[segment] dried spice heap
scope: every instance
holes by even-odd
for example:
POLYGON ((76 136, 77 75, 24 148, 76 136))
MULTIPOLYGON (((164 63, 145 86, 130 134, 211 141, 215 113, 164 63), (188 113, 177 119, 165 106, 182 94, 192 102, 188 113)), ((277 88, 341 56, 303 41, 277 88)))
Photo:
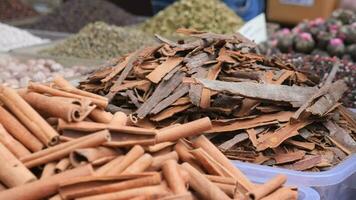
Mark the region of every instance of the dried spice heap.
POLYGON ((135 16, 127 12, 121 8, 105 0, 69 0, 64 3, 58 8, 50 14, 44 16, 36 23, 24 26, 26 28, 45 30, 53 31, 64 32, 76 33, 85 26, 90 23, 98 21, 102 21, 114 25, 123 26, 135 24, 142 21, 135 16))
POLYGON ((123 112, 117 112, 113 115, 103 110, 108 105, 108 100, 104 97, 83 91, 74 87, 61 77, 57 76, 50 85, 35 83, 31 83, 26 90, 17 91, 4 86, 0 86, 0 100, 3 104, 0 109, 0 199, 22 200, 59 199, 71 200, 76 199, 98 200, 123 199, 204 199, 219 200, 242 199, 267 199, 295 200, 299 197, 295 189, 283 186, 286 181, 286 175, 278 175, 264 184, 254 184, 220 152, 202 133, 211 129, 212 125, 209 118, 204 118, 184 124, 170 126, 159 130, 155 129, 138 127, 123 112), (183 139, 196 135, 194 139, 183 139))
POLYGON ((138 119, 137 124, 158 128, 194 120, 207 116, 212 119, 213 128, 205 133, 211 134, 210 139, 230 158, 261 164, 277 166, 297 170, 324 170, 338 163, 356 150, 355 134, 356 126, 354 115, 338 103, 347 88, 343 80, 333 82, 338 67, 337 62, 326 79, 321 83, 317 77, 297 71, 291 64, 287 64, 276 57, 267 57, 254 53, 256 45, 238 35, 223 35, 185 30, 179 30, 199 38, 195 41, 186 43, 176 43, 160 37, 163 44, 139 50, 120 59, 113 60, 104 68, 91 75, 80 87, 84 90, 104 95, 109 98, 112 104, 108 108, 132 113, 132 119, 138 119))
POLYGON ((31 7, 25 4, 20 0, 1 0, 0 3, 0 21, 7 21, 19 19, 23 19, 23 18, 36 16, 37 14, 31 7))
POLYGON ((83 28, 79 33, 67 39, 63 42, 52 48, 43 51, 44 54, 49 54, 55 56, 65 56, 81 58, 98 59, 106 59, 115 57, 119 55, 123 55, 135 50, 142 46, 155 43, 153 37, 144 33, 139 30, 131 28, 114 26, 110 26, 103 22, 97 22, 88 25, 83 28))
POLYGON ((154 17, 145 22, 142 28, 145 31, 154 34, 159 34, 163 35, 168 36, 175 34, 176 29, 181 28, 191 28, 199 30, 220 33, 232 33, 236 31, 243 23, 242 19, 240 18, 222 2, 218 0, 207 0, 203 1, 199 0, 181 0, 177 1, 165 9, 156 14, 154 17))

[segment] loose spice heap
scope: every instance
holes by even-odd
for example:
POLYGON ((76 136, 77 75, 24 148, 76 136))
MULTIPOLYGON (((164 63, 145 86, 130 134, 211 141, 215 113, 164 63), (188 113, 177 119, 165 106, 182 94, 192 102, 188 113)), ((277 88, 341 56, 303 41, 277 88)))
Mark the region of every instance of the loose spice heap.
POLYGON ((354 116, 340 104, 339 100, 347 89, 346 84, 341 80, 333 82, 339 64, 335 64, 329 75, 322 83, 317 77, 294 70, 293 65, 285 63, 277 57, 267 57, 253 53, 256 49, 254 44, 238 35, 223 35, 182 29, 178 31, 200 38, 196 41, 185 43, 176 43, 158 36, 163 44, 136 51, 123 58, 112 61, 104 68, 91 75, 80 87, 84 90, 104 95, 115 105, 108 108, 129 112, 142 123, 155 127, 166 126, 193 120, 208 116, 212 119, 213 128, 205 133, 211 134, 210 138, 229 158, 298 170, 324 170, 338 163, 356 150, 355 133, 356 125, 354 116))
POLYGON ((31 34, 28 31, 17 28, 6 24, 0 23, 0 52, 5 51, 7 51, 18 48, 23 47, 34 45, 42 44, 47 42, 50 40, 40 38, 31 34))
POLYGON ((15 58, 8 56, 2 56, 0 59, 0 83, 13 88, 21 88, 26 87, 29 81, 40 82, 48 82, 52 80, 54 74, 58 74, 62 75, 67 78, 71 78, 89 74, 92 70, 85 66, 73 66, 66 68, 60 64, 52 60, 48 59, 30 59, 25 61, 21 61, 15 58))
POLYGON ((181 28, 190 28, 205 31, 220 33, 232 33, 236 31, 243 23, 242 19, 240 18, 222 2, 218 0, 208 0, 204 1, 196 0, 179 0, 174 3, 165 9, 156 14, 154 17, 145 22, 142 28, 145 32, 148 32, 154 34, 159 34, 167 36, 170 36, 175 33, 176 29, 181 28))
POLYGON ((113 115, 103 110, 108 105, 108 100, 104 97, 80 90, 72 86, 58 75, 50 85, 31 83, 26 90, 17 91, 0 85, 0 100, 3 104, 0 109, 0 199, 22 200, 59 199, 103 200, 120 199, 208 199, 216 200, 243 199, 279 199, 283 200, 292 199, 297 199, 297 192, 294 188, 282 186, 286 181, 286 175, 279 175, 264 184, 254 184, 238 169, 204 136, 199 134, 211 129, 212 125, 209 118, 203 118, 188 123, 169 126, 159 130, 146 127, 137 127, 123 112, 118 112, 113 115), (189 140, 183 138, 197 136, 189 140))
POLYGON ((64 32, 76 33, 85 26, 90 23, 98 21, 102 21, 114 25, 123 26, 135 24, 141 21, 141 20, 117 6, 105 0, 93 0, 89 1, 85 0, 69 0, 64 3, 58 8, 50 14, 44 16, 36 23, 24 26, 26 28, 45 30, 53 31, 64 32))
POLYGON ((135 50, 140 47, 146 45, 154 43, 153 37, 133 28, 121 27, 108 25, 102 22, 97 22, 95 23, 89 24, 82 29, 79 33, 67 39, 63 42, 52 48, 43 51, 44 54, 49 54, 55 56, 65 56, 81 58, 98 59, 106 59, 115 57, 119 55, 123 55, 135 50))
POLYGON ((2 21, 6 21, 18 19, 23 19, 23 18, 36 16, 37 14, 31 7, 25 4, 20 0, 3 0, 1 1, 0 2, 0 20, 2 21))

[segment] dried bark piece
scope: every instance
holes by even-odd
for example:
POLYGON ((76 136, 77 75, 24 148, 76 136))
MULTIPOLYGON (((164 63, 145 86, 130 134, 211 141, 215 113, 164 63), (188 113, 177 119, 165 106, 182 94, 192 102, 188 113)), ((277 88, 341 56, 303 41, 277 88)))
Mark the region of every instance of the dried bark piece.
POLYGON ((320 155, 311 156, 313 155, 309 156, 305 156, 305 158, 287 167, 290 169, 298 171, 302 171, 308 169, 309 169, 315 166, 321 162, 322 158, 320 155))
POLYGON ((287 124, 281 128, 272 133, 269 134, 269 137, 265 137, 265 139, 258 144, 257 149, 259 151, 266 150, 264 149, 270 148, 274 148, 278 147, 281 143, 289 138, 299 134, 298 131, 300 129, 304 127, 313 122, 312 120, 305 120, 307 121, 303 121, 293 124, 287 124))
POLYGON ((205 87, 215 91, 226 92, 224 91, 231 93, 235 95, 240 95, 245 97, 261 99, 266 100, 287 102, 291 103, 293 107, 299 107, 311 97, 317 90, 316 88, 312 87, 288 86, 284 85, 264 84, 252 83, 248 82, 232 83, 220 81, 201 79, 195 79, 205 87))
POLYGON ((223 152, 231 148, 235 145, 249 138, 248 134, 244 133, 241 133, 236 135, 231 139, 227 140, 218 146, 223 152))
POLYGON ((279 188, 286 182, 287 178, 287 176, 285 175, 277 175, 277 176, 268 181, 264 184, 252 190, 248 193, 248 196, 253 200, 257 200, 261 199, 269 194, 273 192, 279 188))
POLYGON ((356 142, 344 129, 340 127, 336 124, 330 121, 327 121, 322 124, 329 130, 329 136, 332 142, 338 147, 342 150, 349 155, 356 152, 356 142))
POLYGON ((289 139, 285 141, 285 143, 293 145, 301 149, 303 149, 311 151, 315 149, 315 144, 310 142, 302 142, 290 139, 289 139))
POLYGON ((184 76, 184 72, 177 72, 170 80, 161 82, 157 87, 153 94, 150 97, 144 104, 142 104, 140 108, 136 111, 137 115, 140 119, 142 119, 151 112, 151 111, 159 102, 165 98, 174 90, 179 86, 184 76))
POLYGON ((171 107, 152 117, 150 117, 150 120, 158 122, 159 121, 161 121, 170 117, 177 113, 179 113, 183 111, 188 109, 192 105, 183 105, 181 106, 177 106, 171 107))
POLYGON ((2 144, 12 153, 18 158, 26 156, 31 154, 31 152, 19 142, 12 137, 6 130, 0 122, 0 143, 2 144))
POLYGON ((305 152, 303 151, 298 151, 294 152, 282 153, 277 153, 276 155, 272 157, 276 162, 276 164, 282 164, 290 162, 299 160, 303 158, 305 154, 305 152))
MULTIPOLYGON (((205 88, 203 88, 201 96, 200 105, 201 108, 206 108, 210 107, 211 95, 212 94, 210 90, 205 88)), ((219 62, 210 68, 207 77, 207 79, 211 80, 215 80, 220 72, 221 70, 221 65, 223 65, 219 62)))
POLYGON ((134 56, 133 52, 132 54, 129 55, 125 57, 123 61, 119 61, 116 66, 114 66, 112 70, 109 74, 104 77, 106 78, 101 79, 101 83, 102 82, 104 83, 109 81, 122 71, 126 66, 128 63, 131 58, 132 60, 132 56, 134 56))
MULTIPOLYGON (((201 97, 203 89, 204 88, 200 85, 191 84, 190 87, 189 93, 189 97, 193 105, 200 106, 201 97)), ((200 67, 197 68, 197 73, 191 76, 194 78, 204 78, 206 77, 208 73, 207 69, 200 67)))
POLYGON ((183 58, 181 57, 169 57, 167 60, 158 66, 149 74, 145 77, 148 79, 152 82, 157 84, 158 83, 162 80, 163 77, 177 66, 183 61, 183 58))

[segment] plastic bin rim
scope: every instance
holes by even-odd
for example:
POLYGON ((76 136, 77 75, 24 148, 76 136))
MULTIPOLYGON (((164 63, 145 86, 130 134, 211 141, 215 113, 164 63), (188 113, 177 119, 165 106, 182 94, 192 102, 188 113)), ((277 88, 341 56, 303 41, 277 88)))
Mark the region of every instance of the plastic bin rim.
POLYGON ((303 182, 314 183, 310 185, 316 186, 331 185, 330 180, 332 180, 332 184, 337 184, 341 182, 350 176, 354 173, 356 173, 356 154, 350 156, 336 166, 329 170, 320 172, 307 172, 295 171, 293 170, 274 167, 258 165, 257 164, 247 163, 239 161, 232 161, 235 166, 241 169, 242 168, 248 170, 258 171, 262 171, 265 173, 269 173, 274 175, 278 173, 284 174, 288 176, 297 176, 302 177, 303 180, 298 180, 303 182))

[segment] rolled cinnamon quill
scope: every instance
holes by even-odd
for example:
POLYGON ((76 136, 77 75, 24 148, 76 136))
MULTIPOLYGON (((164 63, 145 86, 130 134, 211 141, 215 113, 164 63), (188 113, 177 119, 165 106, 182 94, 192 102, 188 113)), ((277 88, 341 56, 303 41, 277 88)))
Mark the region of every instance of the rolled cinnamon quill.
POLYGON ((51 97, 43 95, 38 93, 33 92, 29 92, 22 95, 22 96, 33 108, 44 116, 48 116, 60 118, 68 122, 76 121, 81 121, 89 115, 89 112, 82 111, 81 104, 79 100, 75 99, 66 98, 60 97, 51 97))
POLYGON ((124 170, 121 174, 132 174, 139 173, 144 171, 152 164, 153 160, 152 156, 150 154, 146 153, 143 155, 134 162, 124 170))
POLYGON ((154 199, 165 196, 169 194, 169 192, 166 186, 164 185, 156 185, 158 186, 153 186, 141 187, 115 192, 105 194, 90 196, 76 199, 79 200, 122 200, 132 198, 138 196, 149 196, 154 195, 154 199))
POLYGON ((203 149, 213 158, 228 170, 238 182, 238 184, 242 186, 246 191, 250 191, 253 187, 253 185, 241 171, 234 166, 232 164, 228 158, 215 147, 215 145, 210 142, 205 136, 201 135, 193 141, 193 145, 197 148, 199 147, 203 149))
POLYGON ((16 187, 0 192, 0 199, 13 200, 34 200, 43 199, 55 194, 58 190, 60 182, 71 178, 84 176, 88 176, 93 174, 93 168, 89 165, 79 167, 47 178, 35 181, 16 187))
POLYGON ((121 152, 113 150, 112 148, 102 147, 98 147, 96 148, 91 148, 77 149, 70 153, 70 156, 69 156, 71 164, 74 166, 78 166, 82 163, 84 162, 87 163, 92 163, 102 158, 112 157, 116 157, 122 154, 121 152))
POLYGON ((149 169, 154 171, 159 170, 160 170, 163 165, 166 162, 164 161, 173 160, 178 161, 178 155, 175 151, 171 151, 171 152, 163 154, 164 155, 154 156, 153 159, 151 166, 150 165, 149 169))
POLYGON ((34 91, 43 94, 49 94, 52 96, 56 96, 73 98, 78 99, 84 99, 86 98, 92 101, 93 103, 102 108, 106 108, 108 104, 108 100, 106 99, 101 99, 84 96, 64 91, 41 84, 37 83, 29 83, 28 88, 32 91, 34 91))
POLYGON ((82 197, 102 194, 121 191, 129 189, 147 186, 152 185, 156 185, 160 184, 161 180, 161 176, 157 173, 151 175, 139 174, 125 175, 105 177, 90 177, 83 179, 78 179, 73 181, 65 182, 61 183, 59 191, 61 196, 64 200, 69 199, 73 199, 82 197))
POLYGON ((165 179, 167 182, 169 187, 172 191, 173 193, 177 195, 180 194, 184 194, 188 193, 188 191, 186 187, 186 184, 184 180, 179 172, 178 168, 178 164, 176 160, 168 160, 166 161, 165 161, 162 167, 162 171, 165 179))
POLYGON ((73 150, 81 148, 94 147, 98 146, 108 141, 110 141, 110 134, 108 131, 104 130, 84 137, 78 138, 68 142, 60 144, 44 150, 34 153, 29 156, 22 158, 21 160, 25 165, 25 166, 29 168, 41 165, 46 163, 49 162, 61 159, 68 156, 73 150))
MULTIPOLYGON (((19 186, 29 182, 34 181, 37 179, 13 154, 2 144, 0 142, 0 181, 5 184, 8 188, 19 186)), ((1 198, 0 196, 0 199, 7 199, 5 198, 1 198)), ((6 198, 9 199, 11 198, 6 198)))
POLYGON ((195 191, 204 199, 217 200, 230 200, 230 197, 226 195, 223 191, 198 171, 188 163, 184 163, 180 166, 182 166, 182 168, 188 172, 190 176, 189 180, 189 184, 193 189, 195 191))
POLYGON ((5 104, 8 109, 12 111, 23 124, 44 144, 48 146, 55 145, 60 141, 58 139, 59 135, 32 107, 23 99, 22 99, 16 91, 10 88, 4 86, 0 86, 0 100, 5 104))
POLYGON ((109 123, 112 121, 113 115, 109 112, 107 112, 99 108, 94 109, 89 115, 89 118, 93 120, 95 122, 108 124, 109 123))
POLYGON ((56 164, 55 169, 55 173, 60 173, 68 169, 71 165, 69 158, 64 158, 62 159, 56 164))
POLYGON ((0 105, 0 123, 3 124, 4 128, 16 139, 32 152, 35 152, 40 150, 43 149, 44 145, 34 136, 12 115, 4 108, 0 105))
POLYGON ((281 188, 279 189, 267 196, 261 199, 262 200, 277 200, 275 199, 282 200, 297 200, 298 198, 298 192, 296 191, 294 191, 288 188, 281 188))
POLYGON ((54 175, 55 173, 55 168, 57 163, 55 162, 50 162, 46 164, 45 165, 42 172, 40 179, 48 178, 49 177, 54 175))
POLYGON ((96 175, 100 175, 102 176, 107 175, 105 176, 114 175, 118 175, 122 173, 125 169, 133 163, 144 154, 144 150, 141 146, 137 145, 136 145, 124 156, 123 157, 119 157, 111 161, 98 169, 97 168, 96 175))
POLYGON ((279 188, 286 182, 287 178, 285 175, 282 175, 280 174, 268 181, 262 185, 251 190, 248 194, 249 198, 253 200, 258 200, 266 196, 279 188))
POLYGON ((122 126, 126 126, 128 119, 127 115, 125 113, 121 112, 116 112, 112 118, 112 121, 111 119, 110 124, 115 125, 122 126))
POLYGON ((172 128, 166 129, 159 131, 156 137, 156 143, 174 141, 178 140, 178 139, 192 136, 203 133, 203 132, 208 130, 212 128, 211 120, 207 117, 200 119, 184 124, 176 126, 172 128))
POLYGON ((18 158, 26 156, 31 154, 31 152, 27 149, 19 142, 12 137, 5 129, 0 122, 0 142, 18 158))

